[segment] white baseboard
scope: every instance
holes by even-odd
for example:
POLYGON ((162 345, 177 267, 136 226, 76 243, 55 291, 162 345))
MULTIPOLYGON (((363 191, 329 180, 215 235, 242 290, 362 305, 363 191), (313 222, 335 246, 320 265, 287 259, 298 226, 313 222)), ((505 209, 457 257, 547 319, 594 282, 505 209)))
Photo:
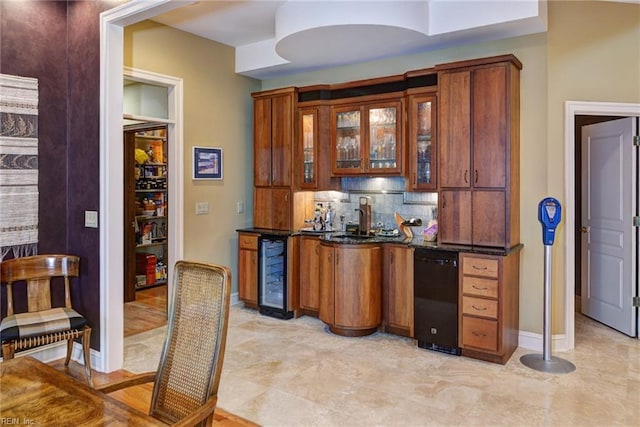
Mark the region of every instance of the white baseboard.
POLYGON ((236 292, 231 294, 230 303, 232 305, 236 305, 240 303, 239 296, 238 292, 236 292))
MULTIPOLYGON (((524 331, 519 331, 519 347, 540 352, 543 352, 544 343, 543 345, 544 339, 543 335, 524 331)), ((561 352, 568 351, 569 347, 567 342, 567 338, 565 334, 559 334, 557 335, 553 335, 551 341, 552 352, 556 351, 561 352)))
MULTIPOLYGON (((30 356, 44 363, 47 363, 66 358, 67 341, 63 341, 23 351, 16 353, 16 357, 30 356)), ((82 349, 82 344, 75 342, 72 352, 71 359, 84 366, 84 361, 82 349)), ((101 365, 101 353, 92 349, 90 350, 91 366, 92 368, 97 371, 96 367, 101 365)))

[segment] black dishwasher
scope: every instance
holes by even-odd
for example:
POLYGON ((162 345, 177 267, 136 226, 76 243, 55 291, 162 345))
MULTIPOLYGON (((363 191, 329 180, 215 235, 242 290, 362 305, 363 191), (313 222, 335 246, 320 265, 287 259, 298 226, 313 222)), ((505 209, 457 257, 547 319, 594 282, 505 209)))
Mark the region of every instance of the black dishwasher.
POLYGON ((415 336, 419 347, 455 355, 461 355, 461 350, 458 345, 458 252, 453 252, 416 248, 414 254, 414 320, 415 336))

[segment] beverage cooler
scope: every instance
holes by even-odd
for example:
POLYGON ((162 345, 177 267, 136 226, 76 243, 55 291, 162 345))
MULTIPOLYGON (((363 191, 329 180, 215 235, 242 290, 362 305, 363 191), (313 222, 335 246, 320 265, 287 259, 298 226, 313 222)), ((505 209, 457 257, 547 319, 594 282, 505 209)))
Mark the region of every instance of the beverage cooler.
POLYGON ((258 240, 259 246, 259 267, 258 290, 258 299, 259 311, 261 314, 284 319, 291 319, 295 313, 287 310, 288 305, 287 296, 287 246, 288 236, 261 235, 258 240))

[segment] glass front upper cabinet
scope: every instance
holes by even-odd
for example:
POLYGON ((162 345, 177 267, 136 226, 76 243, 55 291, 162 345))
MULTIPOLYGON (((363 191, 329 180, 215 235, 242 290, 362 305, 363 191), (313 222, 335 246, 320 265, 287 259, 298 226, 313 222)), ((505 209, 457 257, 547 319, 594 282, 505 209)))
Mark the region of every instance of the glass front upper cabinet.
POLYGON ((333 137, 334 147, 333 156, 335 160, 333 163, 333 171, 335 175, 357 173, 361 172, 363 164, 363 155, 361 147, 362 123, 362 107, 339 107, 334 109, 333 131, 334 139, 333 137))
POLYGON ((401 156, 401 101, 392 101, 388 102, 333 108, 333 155, 334 159, 332 171, 336 176, 358 174, 377 175, 398 174, 402 171, 401 156))
POLYGON ((300 186, 304 188, 314 188, 317 184, 317 167, 318 169, 317 142, 318 135, 317 126, 318 126, 317 113, 316 109, 308 109, 299 112, 300 134, 300 144, 302 155, 302 162, 300 186))
POLYGON ((435 127, 436 101, 435 95, 416 95, 410 97, 409 102, 409 174, 407 182, 409 189, 418 190, 432 190, 436 188, 436 131, 435 127))
POLYGON ((368 169, 374 171, 394 171, 399 170, 399 163, 398 148, 400 140, 399 137, 397 117, 399 113, 399 106, 393 106, 368 109, 368 140, 369 144, 368 169))

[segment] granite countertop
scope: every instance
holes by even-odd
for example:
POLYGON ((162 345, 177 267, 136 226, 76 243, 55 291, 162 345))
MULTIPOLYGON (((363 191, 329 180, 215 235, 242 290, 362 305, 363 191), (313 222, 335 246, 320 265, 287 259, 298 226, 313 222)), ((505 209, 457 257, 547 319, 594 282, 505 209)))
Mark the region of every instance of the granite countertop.
POLYGON ((401 234, 398 236, 381 236, 377 235, 363 236, 349 234, 343 231, 315 231, 307 229, 295 231, 289 230, 280 230, 257 228, 236 229, 237 232, 244 232, 268 235, 287 236, 298 236, 302 235, 311 236, 317 236, 321 241, 330 243, 355 245, 362 244, 381 244, 388 243, 403 244, 418 249, 437 250, 455 252, 465 252, 492 255, 504 256, 523 248, 523 244, 518 244, 508 249, 502 248, 480 246, 443 244, 438 242, 427 241, 421 236, 415 236, 411 238, 406 237, 401 234))

